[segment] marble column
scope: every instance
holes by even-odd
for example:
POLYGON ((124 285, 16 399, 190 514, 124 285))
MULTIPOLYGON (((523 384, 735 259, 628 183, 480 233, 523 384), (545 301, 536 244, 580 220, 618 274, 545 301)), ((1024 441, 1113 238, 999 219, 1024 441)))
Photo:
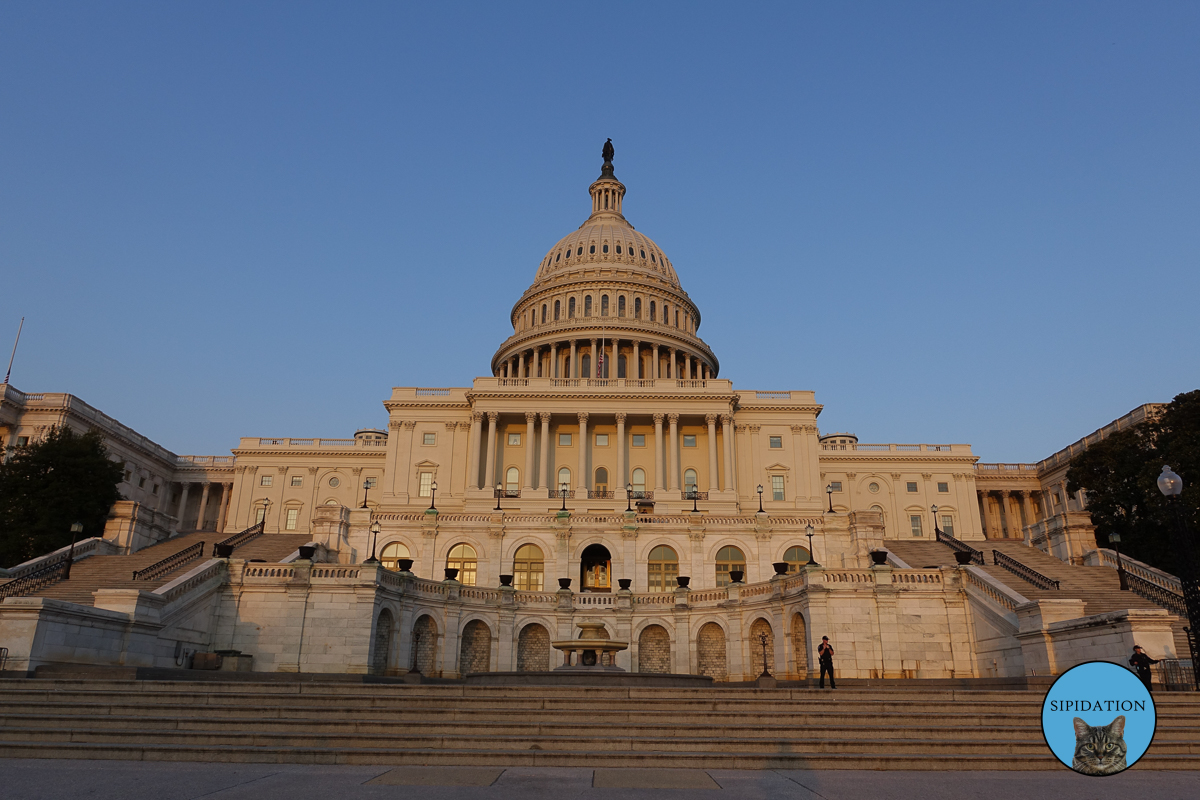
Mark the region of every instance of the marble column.
POLYGON ((224 532, 225 528, 232 491, 232 483, 221 483, 221 490, 220 510, 217 525, 217 532, 224 532))
POLYGON ((178 530, 185 530, 184 520, 190 488, 190 482, 181 482, 182 490, 177 513, 178 525, 178 530))
POLYGON ((692 359, 690 353, 686 353, 684 359, 684 372, 683 377, 687 379, 692 379, 692 359))
POLYGON ((732 419, 731 415, 721 415, 724 449, 724 479, 721 486, 722 490, 727 491, 733 489, 733 452, 732 419))
POLYGON ((1020 497, 1022 516, 1022 528, 1021 535, 1024 539, 1024 527, 1035 523, 1034 513, 1032 507, 1030 492, 1023 490, 1018 493, 1020 497))
MULTIPOLYGON (((585 490, 592 484, 588 478, 588 425, 589 412, 578 412, 579 430, 579 444, 578 475, 576 481, 576 487, 581 490, 585 490)), ((587 498, 586 492, 582 497, 587 498)))
POLYGON ((654 473, 654 491, 661 492, 664 487, 663 480, 664 468, 663 427, 664 413, 655 413, 653 417, 655 425, 655 450, 654 473))
POLYGON ((548 377, 555 378, 559 378, 558 367, 558 342, 551 343, 550 365, 548 377))
POLYGON ((999 491, 999 524, 1002 538, 1013 538, 1010 519, 1011 511, 1008 507, 1011 495, 1010 491, 1006 490, 999 491))
MULTIPOLYGON (((202 482, 202 490, 200 502, 197 515, 197 520, 195 530, 203 530, 207 504, 210 495, 211 485, 209 481, 202 482)), ((281 480, 286 476, 280 476, 281 480)))
POLYGON ((579 378, 579 370, 577 354, 577 340, 571 338, 570 343, 570 366, 571 378, 579 378))
POLYGON ((632 368, 632 375, 627 368, 627 377, 634 379, 638 379, 642 377, 640 357, 640 342, 636 340, 631 341, 632 356, 631 360, 632 368))
POLYGON ((526 361, 525 352, 523 349, 519 355, 517 378, 522 378, 526 377, 526 361))
POLYGON ((678 379, 679 377, 676 364, 676 351, 673 347, 670 349, 669 378, 678 379))
POLYGON ((593 338, 588 341, 590 346, 589 352, 590 356, 589 373, 590 374, 581 376, 582 377, 589 378, 597 375, 598 358, 597 357, 597 338, 593 338))
POLYGON ((708 414, 705 418, 707 423, 709 444, 708 448, 709 452, 709 468, 708 491, 716 491, 719 485, 718 459, 716 435, 716 428, 717 414, 708 414))
POLYGON ((651 346, 651 353, 653 362, 650 377, 656 379, 662 378, 661 371, 659 349, 659 345, 656 344, 651 346))
POLYGON ((673 413, 668 415, 669 425, 669 439, 668 443, 669 453, 670 470, 667 477, 667 489, 670 491, 678 488, 678 460, 679 456, 678 449, 678 424, 679 414, 673 413))
POLYGON ((618 412, 615 416, 617 429, 616 438, 616 480, 612 482, 615 484, 617 489, 622 489, 627 481, 625 474, 626 470, 625 465, 625 428, 626 414, 622 412, 618 412))
POLYGON ((472 419, 471 425, 468 470, 468 489, 479 489, 479 462, 483 412, 473 411, 471 415, 472 419))
POLYGON ((539 484, 539 488, 545 489, 549 487, 548 481, 550 428, 551 413, 546 412, 540 413, 541 429, 540 454, 539 484))
POLYGON ((487 443, 484 487, 494 487, 495 477, 496 441, 498 412, 492 411, 487 413, 489 422, 487 443))
POLYGON ((535 450, 534 446, 535 436, 535 425, 537 418, 537 412, 527 411, 525 415, 527 425, 525 439, 525 473, 522 486, 523 489, 531 493, 534 485, 534 470, 535 450))

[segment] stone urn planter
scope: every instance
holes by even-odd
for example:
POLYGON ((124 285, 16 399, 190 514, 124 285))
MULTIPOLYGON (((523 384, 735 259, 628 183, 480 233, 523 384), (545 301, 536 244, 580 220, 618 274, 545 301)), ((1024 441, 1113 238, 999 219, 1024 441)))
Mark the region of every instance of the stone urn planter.
POLYGON ((221 558, 231 558, 234 548, 232 544, 216 544, 214 547, 214 557, 221 558))
POLYGON ((570 578, 559 578, 558 581, 560 590, 569 590, 571 585, 572 579, 570 578))
POLYGON ((957 550, 954 554, 955 561, 960 566, 969 566, 972 562, 973 553, 968 552, 959 552, 957 550))
POLYGON ((316 551, 316 546, 306 546, 298 547, 299 553, 299 558, 303 560, 312 560, 316 551))
POLYGON ((789 566, 787 562, 773 562, 772 566, 774 569, 776 575, 786 575, 788 571, 788 566, 789 566))
POLYGON ((506 575, 503 574, 499 576, 500 582, 501 587, 512 587, 513 578, 514 576, 510 574, 506 575))
POLYGON ((873 565, 878 566, 882 566, 886 565, 889 553, 885 550, 872 550, 869 554, 873 565))
POLYGON ((742 583, 744 576, 744 571, 740 570, 732 570, 729 572, 729 576, 732 583, 742 583))
POLYGON ((398 559, 397 563, 400 572, 410 572, 413 564, 414 563, 413 559, 398 559))
POLYGON ((690 576, 677 576, 676 579, 678 587, 683 588, 688 588, 690 581, 690 576))
POLYGON ((618 579, 619 589, 622 591, 629 591, 632 583, 632 579, 618 579))
POLYGON ((444 571, 445 576, 445 580, 450 581, 456 580, 459 573, 459 568, 445 568, 444 571))

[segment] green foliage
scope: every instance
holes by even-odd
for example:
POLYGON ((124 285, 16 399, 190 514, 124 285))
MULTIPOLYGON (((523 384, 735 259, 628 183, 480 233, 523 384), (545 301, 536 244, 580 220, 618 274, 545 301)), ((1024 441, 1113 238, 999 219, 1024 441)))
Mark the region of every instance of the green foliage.
POLYGON ((1157 487, 1156 481, 1163 465, 1168 465, 1185 480, 1181 502, 1195 546, 1200 547, 1193 532, 1200 530, 1197 510, 1200 506, 1200 390, 1177 395, 1158 418, 1112 435, 1073 458, 1066 477, 1070 486, 1087 490, 1088 509, 1095 524, 1098 545, 1109 546, 1108 539, 1113 532, 1121 534, 1121 552, 1170 572, 1179 556, 1171 542, 1171 528, 1175 523, 1175 513, 1157 487))
POLYGON ((17 449, 7 463, 0 465, 0 563, 11 566, 70 544, 72 537, 69 526, 78 521, 85 527, 79 539, 102 535, 109 510, 120 497, 117 487, 122 478, 124 464, 110 460, 100 435, 96 431, 80 435, 65 427, 55 427, 42 441, 17 449))

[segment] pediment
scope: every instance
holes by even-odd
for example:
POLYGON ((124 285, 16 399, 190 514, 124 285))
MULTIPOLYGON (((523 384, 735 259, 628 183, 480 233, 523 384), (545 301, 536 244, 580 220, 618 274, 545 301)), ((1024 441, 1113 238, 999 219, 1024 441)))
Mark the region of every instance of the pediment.
POLYGON ((781 463, 776 463, 765 467, 765 470, 769 472, 776 472, 781 471, 785 472, 790 471, 789 467, 781 463))

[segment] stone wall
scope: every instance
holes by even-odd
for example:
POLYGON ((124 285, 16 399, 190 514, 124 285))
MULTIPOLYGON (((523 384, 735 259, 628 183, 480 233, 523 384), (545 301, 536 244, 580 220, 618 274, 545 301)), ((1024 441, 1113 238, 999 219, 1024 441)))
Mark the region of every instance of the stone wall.
POLYGON ((671 672, 671 639, 665 628, 659 625, 649 625, 641 631, 638 641, 638 672, 667 674, 671 672))
POLYGON ((472 620, 465 627, 461 635, 459 669, 459 674, 464 675, 474 672, 485 672, 489 671, 492 638, 491 632, 486 623, 479 620, 472 620))
POLYGON ((530 623, 521 628, 518 639, 517 652, 517 671, 548 671, 550 660, 550 635, 545 627, 537 623, 530 623))
POLYGON ((700 630, 697 641, 698 673, 712 677, 715 681, 724 681, 728 679, 726 638, 724 630, 716 622, 708 622, 700 630))

